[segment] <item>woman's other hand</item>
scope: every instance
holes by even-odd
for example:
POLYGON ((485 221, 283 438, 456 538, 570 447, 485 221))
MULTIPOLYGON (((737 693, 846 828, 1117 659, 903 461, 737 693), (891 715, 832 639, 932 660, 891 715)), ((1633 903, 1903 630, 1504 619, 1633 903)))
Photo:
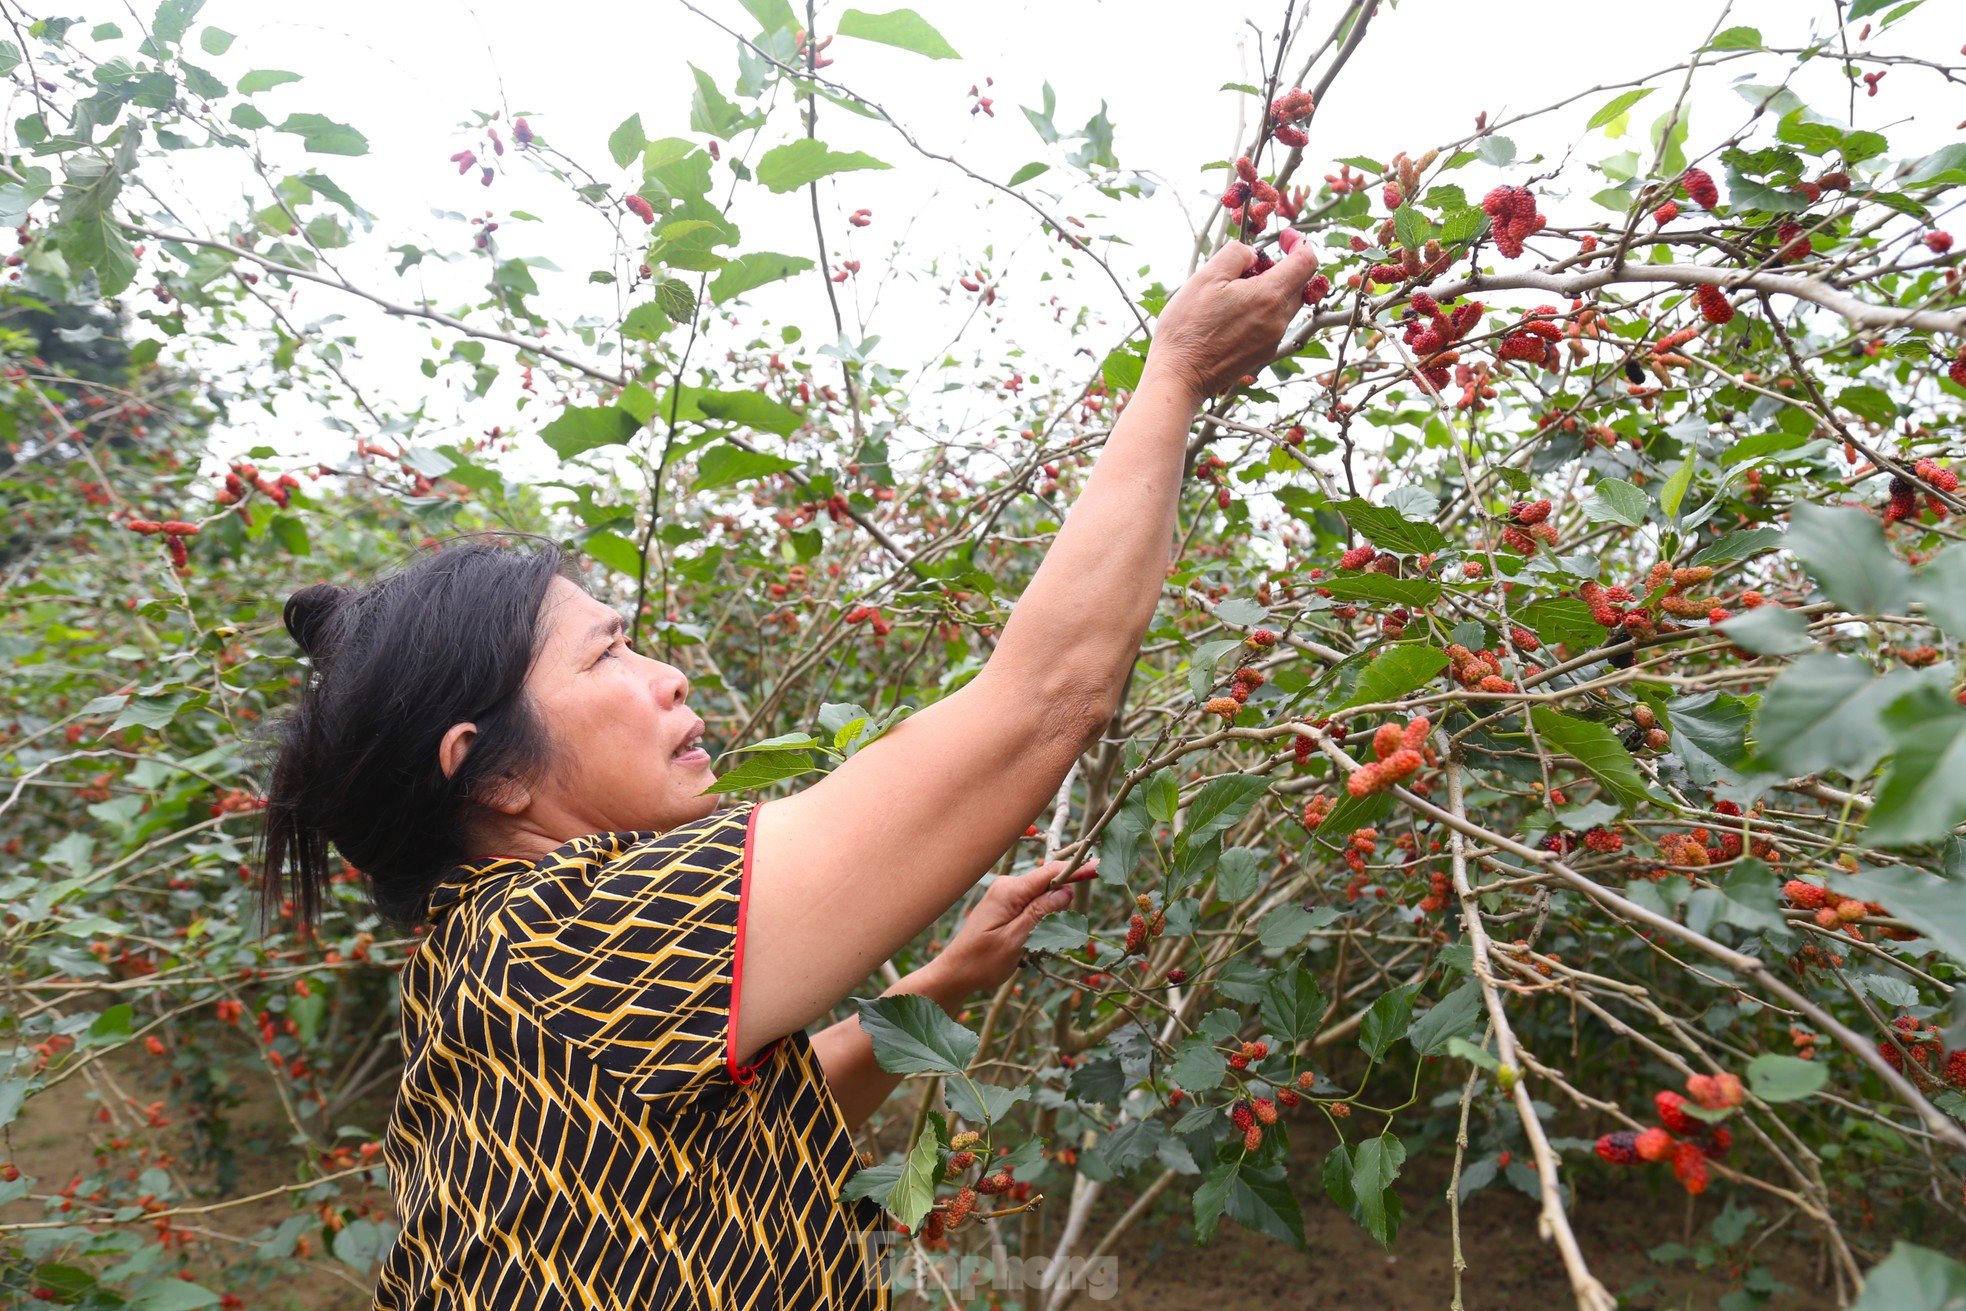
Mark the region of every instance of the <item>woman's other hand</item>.
POLYGON ((1069 906, 1074 896, 1071 885, 1096 876, 1096 856, 1076 870, 1065 885, 1049 889, 1048 884, 1067 868, 1064 861, 1049 860, 1027 873, 999 877, 991 882, 943 952, 923 969, 934 974, 942 988, 963 997, 994 990, 1015 973, 1029 935, 1045 915, 1069 906))

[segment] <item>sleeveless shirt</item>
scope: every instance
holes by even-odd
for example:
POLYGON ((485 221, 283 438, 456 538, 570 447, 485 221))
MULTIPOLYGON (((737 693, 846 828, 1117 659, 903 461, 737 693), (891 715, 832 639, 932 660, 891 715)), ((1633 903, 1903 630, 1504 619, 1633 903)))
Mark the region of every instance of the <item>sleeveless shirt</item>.
POLYGON ((540 861, 492 857, 457 868, 431 896, 431 927, 402 972, 404 1073, 384 1143, 400 1228, 383 1258, 375 1299, 377 1311, 475 1311, 493 1308, 719 1311, 737 1308, 818 1307, 886 1311, 879 1203, 838 1197, 858 1163, 841 1111, 804 1031, 778 1038, 742 1068, 733 1052, 756 803, 745 803, 670 830, 602 833, 573 839, 540 861))

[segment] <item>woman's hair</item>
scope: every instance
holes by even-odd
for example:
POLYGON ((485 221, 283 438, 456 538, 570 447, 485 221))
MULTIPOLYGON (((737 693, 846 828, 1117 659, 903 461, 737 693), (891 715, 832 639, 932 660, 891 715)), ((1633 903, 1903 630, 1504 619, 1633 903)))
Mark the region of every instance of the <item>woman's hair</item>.
POLYGON ((290 596, 282 614, 287 630, 309 659, 311 673, 297 707, 275 726, 260 866, 262 925, 283 897, 290 897, 296 924, 311 927, 318 920, 331 874, 329 846, 366 877, 373 909, 389 924, 409 930, 425 920, 429 894, 453 866, 467 858, 472 829, 484 814, 480 800, 507 780, 530 781, 550 766, 547 738, 522 692, 542 636, 541 606, 556 575, 577 582, 565 553, 543 537, 457 537, 357 589, 317 583, 290 596), (439 745, 449 727, 468 720, 478 732, 458 770, 447 779, 439 764, 439 745))

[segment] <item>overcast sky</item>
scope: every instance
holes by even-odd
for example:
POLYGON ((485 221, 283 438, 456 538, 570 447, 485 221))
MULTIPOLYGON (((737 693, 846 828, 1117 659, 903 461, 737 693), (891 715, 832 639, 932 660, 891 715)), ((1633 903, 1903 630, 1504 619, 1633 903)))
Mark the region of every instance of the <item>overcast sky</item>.
MULTIPOLYGON (((618 290, 588 284, 587 271, 609 266, 613 232, 595 215, 565 201, 515 152, 491 188, 458 174, 446 158, 477 139, 461 125, 476 111, 513 111, 611 183, 633 184, 606 156, 608 132, 636 112, 651 136, 687 135, 692 62, 728 85, 735 70, 735 42, 677 0, 603 4, 588 0, 340 0, 332 6, 273 0, 209 0, 197 20, 238 37, 224 57, 191 56, 232 82, 249 69, 287 69, 304 79, 258 97, 269 118, 307 109, 347 120, 370 139, 364 158, 299 155, 288 136, 260 134, 276 161, 325 170, 379 217, 373 260, 348 262, 380 292, 407 300, 433 294, 444 309, 477 296, 487 271, 479 260, 398 277, 384 247, 407 240, 466 250, 470 231, 458 215, 496 210, 504 253, 544 256, 565 272, 539 275, 547 302, 567 317, 616 315, 618 290), (541 215, 541 224, 513 220, 514 208, 541 215)), ((1187 270, 1189 213, 1202 213, 1221 178, 1201 168, 1229 151, 1245 101, 1221 84, 1259 80, 1257 30, 1269 41, 1284 4, 1174 0, 918 0, 917 7, 964 57, 944 62, 841 36, 828 74, 885 105, 927 146, 1001 181, 1032 160, 1055 166, 1025 188, 1051 211, 1079 215, 1130 244, 1109 252, 1116 270, 1137 289, 1143 268, 1173 284, 1187 270), (1058 126, 1074 130, 1106 101, 1120 163, 1166 184, 1151 199, 1115 202, 1081 186, 1053 195, 1073 174, 1016 109, 1039 104, 1044 82, 1056 88, 1058 126), (969 88, 990 76, 996 117, 970 114, 969 88)), ((1023 366, 1076 383, 1091 366, 1054 323, 1055 305, 1086 305, 1105 325, 1088 342, 1101 353, 1121 337, 1129 316, 1112 284, 1085 266, 1066 278, 1030 212, 915 154, 889 128, 822 105, 821 138, 890 161, 891 171, 848 174, 825 186, 825 225, 834 251, 862 259, 863 273, 844 288, 849 335, 880 334, 882 361, 903 369, 952 349, 958 359, 1001 360, 1008 342, 1028 349, 1023 366), (1005 278, 997 306, 985 316, 952 279, 980 265, 1005 278), (876 213, 871 228, 848 228, 844 214, 863 205, 876 213)), ((1652 0, 1644 5, 1471 6, 1458 0, 1407 0, 1380 13, 1358 57, 1317 115, 1309 154, 1316 177, 1338 156, 1419 150, 1467 131, 1480 109, 1491 119, 1670 67, 1703 40, 1722 12, 1711 0, 1652 0)), ((1894 154, 1918 154, 1959 138, 1966 96, 1928 71, 1900 66, 1855 104, 1857 124, 1888 132, 1894 154)), ((416 366, 433 333, 391 322, 327 292, 307 291, 292 306, 297 319, 345 312, 364 334, 352 375, 381 393, 410 401, 433 388, 416 366)), ((1744 121, 1746 105, 1729 83, 1778 77, 1788 60, 1764 54, 1702 73, 1695 85, 1690 154, 1702 154, 1744 121)), ((170 175, 152 170, 148 180, 216 226, 245 213, 241 173, 216 152, 184 152, 170 175)), ((815 236, 803 192, 777 198, 748 187, 735 214, 748 248, 815 256, 815 236)), ((1965 64, 1966 5, 1933 0, 1870 45, 1965 64)), ((1737 0, 1722 26, 1754 25, 1771 45, 1797 45, 1835 20, 1831 0, 1737 0)), ((1581 129, 1603 93, 1512 133, 1519 152, 1592 160, 1624 147, 1581 129)), ((809 348, 832 337, 822 283, 813 274, 755 296, 744 322, 800 323, 809 348)), ((338 454, 349 442, 301 407, 288 406, 253 436, 301 453, 338 454)), ((1842 118, 1851 106, 1833 61, 1821 60, 1792 85, 1820 112, 1842 118)), ((964 394, 923 408, 957 427, 1016 420, 993 403, 964 394)), ((1571 193, 1544 202, 1554 221, 1602 219, 1588 198, 1599 183, 1580 175, 1571 193)), ((133 27, 124 4, 73 0, 63 11, 133 27)), ((749 33, 756 26, 735 0, 694 0, 705 12, 749 33)), ((435 396, 422 444, 455 439, 447 399, 435 396)), ((1637 137, 1678 91, 1677 74, 1633 113, 1637 137)), ((474 426, 511 418, 509 388, 468 416, 474 426)), ((780 111, 753 154, 797 132, 794 116, 780 111)), ((1320 39, 1341 6, 1319 0, 1309 29, 1320 39)), ((819 30, 831 29, 844 4, 823 4, 819 30)), ((1469 189, 1527 171, 1471 177, 1469 189)))

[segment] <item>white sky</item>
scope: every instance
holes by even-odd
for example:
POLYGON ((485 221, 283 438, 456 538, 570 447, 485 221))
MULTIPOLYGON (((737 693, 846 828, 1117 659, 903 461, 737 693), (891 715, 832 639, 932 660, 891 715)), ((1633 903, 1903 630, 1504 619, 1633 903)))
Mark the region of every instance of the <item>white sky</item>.
MULTIPOLYGON (((315 110, 352 123, 372 144, 365 158, 300 154, 289 136, 258 134, 276 163, 327 172, 380 220, 379 232, 359 239, 373 257, 347 261, 375 291, 406 300, 432 293, 443 310, 477 298, 489 269, 478 259, 396 275, 385 247, 407 240, 468 251, 470 229, 454 215, 497 210, 503 253, 547 256, 565 272, 538 274, 547 304, 566 317, 616 315, 618 289, 587 284, 587 270, 610 266, 613 233, 593 214, 567 202, 514 151, 492 188, 458 175, 446 157, 476 141, 461 125, 474 111, 508 108, 606 179, 634 185, 606 156, 607 133, 636 111, 651 137, 687 135, 692 61, 728 85, 735 71, 735 42, 674 0, 629 4, 571 0, 341 0, 331 7, 259 0, 209 0, 198 20, 238 36, 226 56, 190 56, 231 82, 250 69, 289 69, 305 79, 257 97, 268 117, 315 110), (542 215, 539 225, 510 220, 512 208, 542 215)), ((1243 98, 1218 86, 1258 78, 1252 22, 1269 34, 1283 3, 1085 0, 916 0, 964 59, 944 62, 841 36, 828 74, 885 105, 924 142, 1001 181, 1032 159, 1056 166, 1026 188, 1052 212, 1085 215, 1092 230, 1125 234, 1113 266, 1137 289, 1143 265, 1172 285, 1186 272, 1189 238, 1183 204, 1200 214, 1221 182, 1200 168, 1229 151, 1243 98), (1152 199, 1115 202, 1080 186, 1061 199, 1041 193, 1073 175, 1016 110, 1037 103, 1047 79, 1058 92, 1057 125, 1074 130, 1106 100, 1121 164, 1167 182, 1152 199), (996 118, 970 115, 967 88, 993 75, 996 118)), ((822 104, 820 136, 838 149, 862 149, 892 163, 891 171, 846 174, 823 188, 825 223, 836 252, 862 259, 863 273, 844 289, 850 335, 880 334, 879 359, 902 370, 944 353, 998 362, 1011 342, 1029 350, 1021 364, 1074 387, 1093 366, 1054 325, 1048 297, 1090 307, 1107 325, 1085 341, 1100 355, 1123 335, 1129 317, 1113 287, 1088 264, 1066 282, 1032 214, 910 150, 888 127, 822 104), (978 316, 953 274, 981 264, 1006 273, 994 313, 978 316), (856 232, 843 217, 861 205, 875 210, 876 225, 856 232)), ((1471 6, 1458 0, 1407 0, 1383 12, 1313 124, 1313 179, 1337 156, 1418 151, 1468 130, 1479 108, 1493 121, 1571 93, 1660 70, 1702 42, 1721 10, 1707 0, 1652 0, 1644 5, 1471 6)), ((1958 138, 1966 96, 1928 71, 1900 66, 1855 104, 1857 125, 1887 132, 1895 155, 1919 154, 1958 138)), ((417 368, 433 337, 329 292, 306 290, 291 308, 297 321, 343 312, 362 343, 351 374, 407 405, 436 387, 417 368)), ((1702 74, 1694 89, 1690 154, 1701 155, 1744 121, 1746 104, 1727 84, 1778 76, 1788 60, 1763 54, 1702 74)), ((217 226, 245 213, 234 152, 184 152, 173 178, 152 170, 145 177, 217 226)), ((779 198, 747 186, 735 212, 748 248, 814 256, 816 243, 803 191, 779 198)), ((744 325, 799 323, 807 350, 832 337, 822 283, 812 274, 753 296, 744 325)), ((1755 25, 1770 44, 1793 45, 1834 22, 1831 0, 1737 0, 1722 26, 1755 25)), ((1962 5, 1932 0, 1870 44, 1961 64, 1962 5)), ((1624 148, 1580 129, 1607 91, 1513 133, 1522 159, 1576 145, 1582 161, 1624 148)), ((283 403, 279 417, 238 437, 337 459, 349 445, 305 406, 283 403)), ((516 373, 458 429, 447 427, 452 402, 433 395, 423 446, 512 418, 516 373)), ((918 392, 922 413, 958 426, 1029 422, 970 392, 936 401, 918 392)), ((1833 61, 1821 60, 1793 85, 1819 113, 1841 117, 1849 106, 1833 61)), ((1581 173, 1573 194, 1545 200, 1553 221, 1603 219, 1581 173)), ((134 28, 125 5, 86 0, 64 11, 134 28)), ((756 25, 734 0, 698 0, 700 7, 747 33, 756 25)), ((1635 138, 1671 100, 1677 75, 1635 111, 1635 138)), ((795 117, 781 107, 754 154, 798 132, 795 117)), ((1341 6, 1315 0, 1311 30, 1318 40, 1341 6)), ((1478 171, 1462 183, 1471 193, 1505 176, 1478 171)), ((845 6, 821 5, 821 32, 845 6)), ((551 415, 534 408, 519 426, 533 428, 551 415)))

